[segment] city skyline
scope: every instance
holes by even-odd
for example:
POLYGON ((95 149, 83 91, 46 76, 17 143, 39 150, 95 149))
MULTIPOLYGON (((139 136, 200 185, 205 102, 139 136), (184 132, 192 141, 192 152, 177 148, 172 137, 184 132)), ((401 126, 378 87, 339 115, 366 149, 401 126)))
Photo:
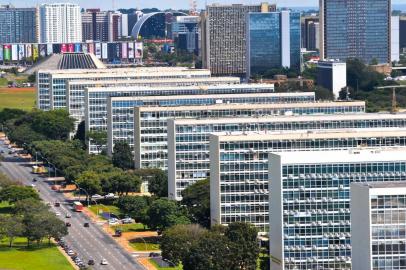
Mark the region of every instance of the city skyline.
MULTIPOLYGON (((163 3, 159 0, 140 0, 136 1, 128 0, 115 0, 115 9, 124 8, 157 8, 166 9, 170 8, 177 9, 189 9, 189 0, 174 0, 169 2, 163 3), (134 7, 133 3, 137 3, 134 7)), ((45 0, 41 1, 37 0, 15 0, 9 2, 16 7, 28 7, 46 3, 54 3, 67 2, 79 4, 82 8, 91 8, 112 9, 112 1, 106 1, 95 3, 91 1, 77 0, 45 0)), ((277 0, 268 2, 272 4, 276 3, 278 7, 318 7, 318 0, 309 0, 305 1, 297 0, 277 0)), ((203 8, 206 3, 209 4, 217 3, 226 4, 236 3, 247 4, 257 4, 262 1, 250 0, 220 0, 222 1, 214 0, 198 0, 197 3, 199 9, 203 8)), ((404 0, 393 0, 392 5, 404 4, 404 0)), ((402 9, 406 10, 406 7, 402 9)))

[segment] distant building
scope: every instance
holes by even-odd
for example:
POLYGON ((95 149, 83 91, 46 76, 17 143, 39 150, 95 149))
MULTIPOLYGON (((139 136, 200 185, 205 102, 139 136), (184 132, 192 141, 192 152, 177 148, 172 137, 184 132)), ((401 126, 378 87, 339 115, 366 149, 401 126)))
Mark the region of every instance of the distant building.
POLYGON ((176 48, 185 51, 192 52, 198 55, 199 51, 199 16, 178 16, 172 24, 172 28, 171 35, 172 33, 172 38, 175 42, 176 48))
POLYGON ((391 62, 398 61, 400 60, 400 20, 399 16, 392 16, 391 19, 391 62))
POLYGON ((82 41, 82 28, 80 8, 77 4, 63 3, 57 3, 55 4, 44 4, 40 6, 40 23, 41 43, 77 43, 82 41))
POLYGON ((311 17, 303 17, 301 21, 302 21, 301 26, 301 31, 302 37, 301 35, 302 43, 302 48, 306 48, 308 50, 315 50, 319 48, 319 18, 314 16, 309 16, 311 17), (317 30, 316 32, 314 31, 317 30))
POLYGON ((203 66, 211 71, 213 75, 233 75, 245 77, 247 72, 247 46, 246 42, 247 30, 247 17, 249 12, 267 12, 276 10, 276 6, 264 3, 260 5, 244 5, 240 4, 226 5, 221 5, 215 4, 207 6, 202 18, 201 26, 202 30, 202 54, 203 66))
POLYGON ((38 42, 39 37, 38 22, 38 13, 36 8, 16 8, 10 5, 4 5, 0 7, 0 43, 31 43, 38 42))
POLYGON ((134 26, 131 31, 131 35, 136 39, 140 37, 145 39, 162 38, 171 38, 168 34, 171 30, 171 25, 175 20, 176 17, 181 16, 186 16, 187 14, 180 12, 152 12, 154 13, 143 14, 138 20, 134 26))
POLYGON ((108 23, 109 25, 108 17, 106 12, 101 12, 100 9, 89 9, 82 13, 82 29, 83 41, 91 40, 94 41, 101 41, 103 42, 108 41, 108 23))
POLYGON ((400 41, 400 48, 402 51, 405 47, 406 49, 406 16, 401 16, 403 17, 400 17, 399 27, 400 41))
POLYGON ((292 12, 286 10, 279 12, 250 12, 247 17, 247 35, 246 39, 247 57, 247 78, 257 74, 261 74, 273 68, 278 68, 287 67, 299 71, 301 63, 300 26, 300 13, 292 12))
POLYGON ((332 91, 335 97, 337 98, 339 97, 339 93, 342 89, 347 86, 347 76, 346 63, 339 61, 330 60, 328 61, 319 61, 317 67, 317 84, 332 91))
POLYGON ((373 2, 362 0, 320 0, 320 59, 336 59, 345 60, 348 58, 358 58, 362 60, 367 64, 376 61, 381 64, 391 62, 390 41, 391 5, 391 0, 374 0, 373 2))
POLYGON ((352 268, 359 270, 382 269, 391 269, 396 270, 405 269, 406 263, 406 236, 405 232, 406 220, 406 181, 392 182, 373 182, 365 181, 351 184, 351 215, 352 255, 352 268))

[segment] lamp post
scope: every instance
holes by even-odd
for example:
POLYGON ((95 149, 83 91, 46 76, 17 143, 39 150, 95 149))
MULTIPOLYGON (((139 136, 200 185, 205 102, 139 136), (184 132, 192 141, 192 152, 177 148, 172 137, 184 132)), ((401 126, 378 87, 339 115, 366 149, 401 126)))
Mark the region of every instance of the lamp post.
MULTIPOLYGON (((87 197, 87 205, 89 208, 89 197, 90 199, 88 192, 84 189, 79 186, 77 182, 72 180, 72 182, 80 189, 78 190, 83 190, 85 193, 87 197)), ((80 200, 80 191, 79 193, 79 202, 80 200)))

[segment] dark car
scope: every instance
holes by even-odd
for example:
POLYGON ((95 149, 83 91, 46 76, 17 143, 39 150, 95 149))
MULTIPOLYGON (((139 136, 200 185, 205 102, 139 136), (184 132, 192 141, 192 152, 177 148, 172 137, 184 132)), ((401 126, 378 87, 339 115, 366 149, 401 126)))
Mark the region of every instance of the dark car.
POLYGON ((149 252, 149 257, 159 257, 160 255, 160 254, 155 252, 151 252, 150 254, 149 252))
POLYGON ((91 259, 88 261, 88 265, 95 265, 95 261, 91 259))
POLYGON ((122 231, 120 229, 116 229, 115 232, 114 237, 121 237, 122 235, 122 231))
POLYGON ((89 223, 85 222, 87 223, 84 223, 84 227, 89 227, 89 223))
POLYGON ((32 180, 33 182, 37 182, 37 178, 33 178, 32 180))
POLYGON ((60 207, 60 203, 59 202, 55 202, 54 205, 56 207, 60 207))
POLYGON ((71 227, 71 223, 67 222, 66 223, 66 227, 71 227))

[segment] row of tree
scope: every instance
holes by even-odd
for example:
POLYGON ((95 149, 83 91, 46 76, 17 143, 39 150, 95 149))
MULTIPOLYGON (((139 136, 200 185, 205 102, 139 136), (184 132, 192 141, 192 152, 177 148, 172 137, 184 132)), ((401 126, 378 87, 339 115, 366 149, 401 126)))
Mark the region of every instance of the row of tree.
POLYGON ((9 203, 11 208, 10 212, 0 215, 0 240, 7 238, 11 248, 16 237, 26 237, 28 247, 32 242, 36 242, 39 245, 44 239, 48 239, 49 244, 52 238, 59 238, 68 234, 68 232, 64 222, 57 218, 56 215, 49 210, 49 206, 45 205, 40 199, 37 192, 30 187, 27 187, 14 183, 5 176, 1 174, 0 177, 0 201, 9 203))
POLYGON ((257 229, 248 223, 231 223, 228 227, 216 226, 209 230, 195 224, 189 225, 177 225, 170 228, 163 233, 161 241, 162 257, 175 265, 182 264, 184 270, 204 270, 208 269, 215 270, 222 270, 226 269, 233 270, 250 269, 254 270, 257 269, 257 261, 260 250, 257 239, 257 229))

